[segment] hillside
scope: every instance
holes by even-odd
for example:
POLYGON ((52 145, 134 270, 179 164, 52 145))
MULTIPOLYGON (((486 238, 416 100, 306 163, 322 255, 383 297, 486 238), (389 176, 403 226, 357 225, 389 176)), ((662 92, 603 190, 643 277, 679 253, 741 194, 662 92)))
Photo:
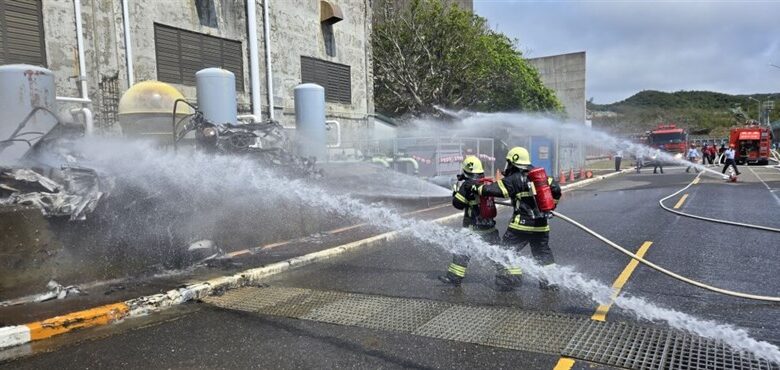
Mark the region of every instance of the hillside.
MULTIPOLYGON (((762 101, 774 98, 776 106, 780 109, 780 93, 772 94, 732 95, 706 91, 680 91, 671 93, 648 90, 638 93, 622 101, 609 104, 594 104, 588 101, 587 108, 593 115, 592 122, 595 127, 618 133, 633 133, 645 131, 662 122, 673 122, 689 129, 692 133, 719 136, 724 134, 735 122, 734 116, 730 109, 740 107, 750 118, 757 119, 758 103, 750 98, 762 101)), ((773 111, 769 118, 776 120, 780 115, 777 111, 773 111)))

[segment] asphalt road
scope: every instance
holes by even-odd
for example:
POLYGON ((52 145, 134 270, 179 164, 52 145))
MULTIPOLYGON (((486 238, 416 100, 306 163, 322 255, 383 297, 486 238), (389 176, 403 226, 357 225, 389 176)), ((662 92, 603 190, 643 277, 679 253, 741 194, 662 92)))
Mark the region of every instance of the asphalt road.
MULTIPOLYGON (((511 350, 454 341, 425 338, 407 334, 237 312, 200 303, 187 305, 139 320, 129 320, 119 325, 81 332, 68 339, 60 338, 25 349, 30 354, 2 364, 0 368, 85 367, 222 368, 250 367, 267 368, 529 368, 553 369, 560 356, 511 350)), ((658 200, 688 184, 696 176, 677 169, 666 169, 667 174, 625 174, 566 194, 558 210, 629 249, 636 250, 645 242, 652 242, 644 257, 685 276, 724 288, 766 295, 779 296, 777 234, 695 220, 668 213, 657 205, 658 200)), ((475 260, 463 287, 455 288, 441 284, 436 277, 444 272, 450 259, 449 251, 407 237, 272 277, 265 284, 272 286, 348 292, 393 297, 417 298, 469 305, 507 306, 543 312, 558 312, 590 318, 597 307, 579 292, 564 291, 556 292, 539 291, 536 282, 528 279, 520 290, 500 293, 493 286, 493 265, 484 261, 475 260)), ((780 345, 780 306, 721 296, 685 285, 639 265, 622 288, 623 293, 644 297, 654 304, 747 329, 754 338, 780 345)), ((770 167, 751 172, 744 169, 740 184, 726 183, 715 177, 706 177, 688 190, 680 211, 776 227, 780 226, 780 205, 772 191, 780 187, 780 179, 770 167)), ((629 259, 561 220, 552 220, 551 244, 558 264, 570 266, 591 277, 611 285, 629 263, 629 259)), ((606 313, 606 321, 638 321, 632 314, 613 307, 606 313)), ((573 368, 589 368, 600 365, 576 362, 573 368)), ((676 206, 680 196, 669 200, 668 206, 676 206)), ((504 212, 498 224, 505 225, 507 216, 504 212)))

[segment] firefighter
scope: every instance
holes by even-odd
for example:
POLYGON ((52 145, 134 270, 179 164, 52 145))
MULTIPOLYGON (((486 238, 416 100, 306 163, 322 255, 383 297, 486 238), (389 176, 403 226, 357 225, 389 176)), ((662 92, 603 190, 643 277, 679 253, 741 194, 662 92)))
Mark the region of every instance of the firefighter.
POLYGON ((729 166, 732 166, 736 175, 740 175, 741 174, 737 168, 735 159, 735 155, 734 144, 730 144, 728 149, 724 152, 725 162, 722 172, 724 175, 729 166))
POLYGON ((695 168, 694 169, 697 174, 699 171, 697 167, 694 164, 698 163, 698 160, 699 154, 695 146, 695 145, 692 144, 689 149, 687 153, 687 157, 688 161, 692 164, 687 167, 685 171, 687 174, 691 168, 695 168))
MULTIPOLYGON (((460 185, 454 189, 452 203, 455 208, 464 210, 463 227, 470 228, 472 232, 481 235, 485 241, 497 245, 499 241, 499 233, 495 226, 496 222, 493 218, 483 217, 480 211, 480 198, 476 191, 477 187, 480 183, 480 179, 484 179, 484 170, 481 162, 476 156, 470 155, 465 157, 462 163, 462 173, 457 177, 462 181, 460 185)), ((465 275, 470 256, 462 254, 454 254, 446 274, 438 277, 442 282, 459 287, 465 275)))
MULTIPOLYGON (((505 170, 503 172, 504 178, 494 183, 478 187, 477 191, 480 196, 493 196, 511 199, 514 210, 512 217, 502 240, 502 246, 507 249, 513 249, 518 253, 530 243, 533 257, 540 265, 549 266, 554 264, 553 254, 549 246, 549 230, 548 219, 552 215, 540 212, 537 205, 534 187, 527 177, 528 172, 533 168, 528 151, 521 147, 514 147, 507 153, 505 170)), ((518 266, 499 267, 495 280, 497 286, 503 290, 511 290, 520 285, 522 281, 522 271, 518 266)), ((561 190, 559 184, 548 176, 548 182, 551 186, 552 194, 556 204, 561 196, 561 190)), ((557 290, 557 286, 540 281, 539 285, 541 289, 557 290)))

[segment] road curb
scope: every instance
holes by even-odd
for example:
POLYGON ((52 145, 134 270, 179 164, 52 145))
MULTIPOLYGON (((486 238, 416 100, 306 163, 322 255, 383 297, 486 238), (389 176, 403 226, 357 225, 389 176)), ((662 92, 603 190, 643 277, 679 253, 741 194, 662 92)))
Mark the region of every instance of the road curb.
MULTIPOLYGON (((0 349, 16 346, 62 334, 79 329, 110 324, 125 319, 141 316, 219 292, 255 283, 263 278, 292 269, 328 259, 352 250, 394 240, 409 229, 405 228, 380 234, 356 241, 257 268, 247 270, 234 274, 191 284, 159 294, 145 296, 72 313, 22 325, 0 327, 0 349)), ((631 171, 628 169, 561 186, 562 191, 568 191, 631 171)), ((459 212, 433 220, 432 222, 442 223, 461 218, 463 213, 459 212)))
POLYGON ((596 176, 589 179, 584 180, 570 184, 562 185, 561 188, 563 191, 567 191, 579 188, 590 184, 596 182, 626 173, 629 173, 636 170, 634 169, 622 169, 624 170, 608 173, 608 174, 596 176))
MULTIPOLYGON (((328 259, 352 250, 394 240, 409 229, 405 228, 380 234, 367 238, 264 266, 243 271, 232 275, 220 277, 192 284, 163 293, 141 297, 125 301, 71 313, 44 320, 21 325, 0 327, 0 349, 16 346, 62 334, 79 329, 110 324, 124 319, 141 316, 192 300, 198 299, 222 291, 258 282, 260 279, 295 268, 328 259)), ((457 213, 432 220, 432 222, 442 223, 462 217, 462 213, 457 213)))

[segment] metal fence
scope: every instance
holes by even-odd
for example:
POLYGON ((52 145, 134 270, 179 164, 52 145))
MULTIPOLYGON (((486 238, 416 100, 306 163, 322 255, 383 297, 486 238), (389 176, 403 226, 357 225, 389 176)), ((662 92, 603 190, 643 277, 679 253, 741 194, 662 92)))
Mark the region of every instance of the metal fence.
POLYGON ((427 177, 453 175, 460 171, 460 165, 464 157, 468 155, 475 155, 482 161, 486 174, 493 174, 495 170, 494 143, 493 138, 468 137, 404 137, 387 139, 342 142, 342 148, 331 150, 331 161, 373 161, 387 166, 404 173, 415 173, 427 177))

